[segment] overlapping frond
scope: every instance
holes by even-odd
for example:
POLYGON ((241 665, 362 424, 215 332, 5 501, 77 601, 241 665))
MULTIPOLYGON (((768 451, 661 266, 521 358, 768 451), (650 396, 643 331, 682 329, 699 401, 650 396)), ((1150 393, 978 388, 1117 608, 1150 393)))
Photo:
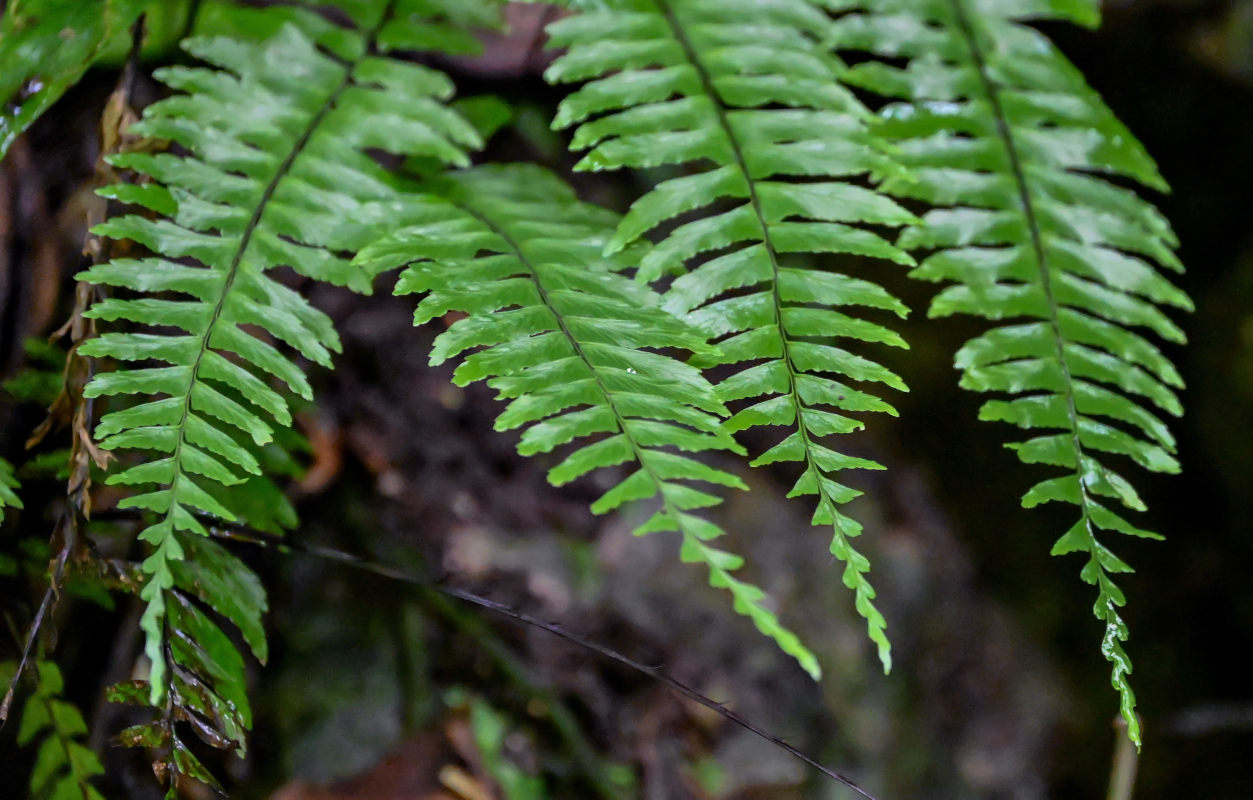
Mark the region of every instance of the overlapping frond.
POLYGON ((4 521, 4 508, 22 508, 22 503, 16 492, 20 485, 12 466, 6 459, 0 458, 0 522, 4 521))
MULTIPOLYGON (((87 397, 139 396, 137 402, 103 416, 94 434, 103 449, 137 451, 145 457, 108 478, 111 484, 150 487, 120 504, 150 512, 156 519, 140 536, 154 548, 144 564, 146 652, 152 663, 150 699, 155 706, 179 686, 181 668, 195 672, 186 637, 168 636, 167 625, 186 625, 210 639, 226 642, 179 600, 178 586, 193 538, 207 533, 204 517, 270 528, 283 501, 266 478, 265 464, 276 457, 275 438, 293 422, 287 396, 312 397, 305 369, 283 346, 310 362, 328 367, 340 344, 329 318, 269 272, 283 266, 309 278, 369 292, 371 276, 350 264, 361 232, 341 224, 365 205, 398 195, 398 181, 366 150, 375 149, 454 164, 466 163, 465 148, 479 145, 478 133, 443 102, 453 91, 449 79, 433 69, 389 56, 391 48, 410 47, 442 5, 423 0, 352 3, 353 28, 343 27, 305 9, 279 8, 282 24, 260 41, 229 37, 195 37, 184 41, 185 50, 210 66, 178 66, 159 69, 156 76, 179 93, 149 107, 131 133, 177 144, 185 154, 133 152, 111 157, 111 164, 140 174, 142 182, 114 186, 101 193, 144 210, 98 225, 97 233, 140 243, 153 252, 152 257, 114 260, 83 272, 82 280, 123 290, 123 294, 94 303, 87 316, 131 327, 102 335, 79 347, 83 355, 117 360, 123 367, 97 376, 84 391, 87 397)), ((202 665, 200 688, 239 708, 227 685, 242 682, 242 673, 202 665)), ((234 742, 237 725, 196 705, 196 691, 180 691, 180 702, 224 725, 217 730, 234 742)))
POLYGON ((436 365, 470 350, 453 374, 459 385, 484 379, 509 403, 495 424, 501 430, 523 428, 518 450, 527 456, 578 443, 548 474, 552 484, 563 485, 598 468, 632 464, 630 474, 596 501, 592 510, 602 514, 633 500, 659 499, 660 507, 635 533, 674 531, 681 535, 681 559, 707 567, 711 584, 731 592, 735 607, 816 678, 819 668, 815 658, 764 603, 764 592, 732 575, 744 560, 713 545, 724 530, 695 511, 720 503, 719 497, 690 485, 695 482, 743 488, 740 478, 696 460, 690 453, 740 449, 719 424, 726 409, 700 371, 657 350, 676 348, 699 352, 708 349, 701 334, 661 309, 652 290, 619 273, 634 266, 638 248, 626 248, 611 256, 601 254, 619 219, 611 212, 578 202, 563 183, 535 167, 478 167, 430 183, 427 196, 406 201, 389 214, 400 230, 362 251, 359 260, 370 272, 407 265, 396 292, 423 294, 415 318, 418 324, 455 311, 465 314, 436 339, 430 361, 436 365))
POLYGON ((858 430, 864 424, 846 413, 895 411, 876 395, 843 383, 880 383, 904 391, 902 380, 875 361, 830 343, 834 340, 906 346, 896 332, 847 311, 854 306, 905 314, 905 306, 875 283, 827 270, 798 254, 842 254, 912 264, 910 257, 866 226, 898 226, 914 218, 891 199, 855 182, 890 174, 894 167, 875 144, 863 106, 838 82, 844 66, 822 46, 831 24, 826 14, 804 0, 621 0, 548 26, 551 46, 568 48, 546 72, 552 82, 587 81, 561 103, 554 127, 578 126, 571 147, 590 149, 578 169, 682 167, 682 175, 662 182, 632 205, 606 250, 613 252, 673 220, 701 211, 699 218, 674 226, 641 262, 641 276, 649 281, 667 273, 681 273, 665 296, 666 308, 689 319, 720 345, 721 354, 695 362, 703 366, 736 365, 741 368, 717 387, 725 402, 749 401, 726 424, 731 432, 758 426, 783 426, 789 433, 752 463, 799 462, 804 470, 790 494, 817 496, 813 524, 833 528, 832 553, 845 562, 844 576, 887 669, 891 651, 867 576, 869 561, 851 545, 862 526, 839 509, 859 493, 833 477, 845 468, 881 469, 877 463, 841 454, 819 442, 824 436, 858 430))
POLYGON ((1046 433, 1010 445, 1023 461, 1063 468, 1067 474, 1040 482, 1023 497, 1025 507, 1055 501, 1076 504, 1080 518, 1054 545, 1053 554, 1083 552, 1089 557, 1081 577, 1099 589, 1094 614, 1106 624, 1102 651, 1113 664, 1112 676, 1132 737, 1139 742, 1134 696, 1126 678, 1132 667, 1122 646, 1129 633, 1117 610, 1126 600, 1110 575, 1131 569, 1097 539, 1101 530, 1156 539, 1109 508, 1108 499, 1134 511, 1145 509, 1131 484, 1108 465, 1107 455, 1123 456, 1154 472, 1177 472, 1173 436, 1155 411, 1179 415, 1180 374, 1141 330, 1181 343, 1185 335, 1160 307, 1191 309, 1190 300, 1161 274, 1155 264, 1179 271, 1171 228, 1151 204, 1103 177, 1126 178, 1160 191, 1167 187, 1141 146, 1044 35, 1023 22, 1029 19, 1065 19, 1089 26, 1098 22, 1096 0, 1045 3, 1026 0, 868 0, 859 4, 872 14, 848 16, 839 21, 837 43, 909 62, 902 68, 872 61, 857 68, 848 79, 877 92, 907 101, 886 107, 883 133, 894 138, 912 179, 888 181, 884 188, 938 207, 902 235, 901 246, 930 253, 912 273, 921 280, 953 282, 935 297, 930 315, 975 314, 995 321, 1022 320, 995 328, 967 343, 955 357, 966 389, 1020 396, 986 402, 979 416, 1046 433))
POLYGON ((14 140, 81 78, 89 66, 100 57, 111 38, 131 25, 149 0, 25 0, 7 3, 0 21, 0 158, 4 157, 14 140))

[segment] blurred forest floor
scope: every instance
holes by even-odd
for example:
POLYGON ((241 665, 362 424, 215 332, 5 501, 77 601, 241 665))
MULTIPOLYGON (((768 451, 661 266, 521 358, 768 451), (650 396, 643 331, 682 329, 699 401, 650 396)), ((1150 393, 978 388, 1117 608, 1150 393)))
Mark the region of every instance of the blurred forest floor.
MULTIPOLYGON (((484 388, 458 389, 425 359, 438 325, 411 327, 412 303, 380 286, 372 299, 314 286, 314 302, 334 317, 346 345, 334 376, 321 375, 317 401, 299 419, 311 445, 309 473, 291 486, 303 523, 293 535, 446 581, 564 625, 665 671, 852 776, 882 798, 1102 798, 1113 750, 1115 705, 1077 562, 1046 555, 1064 520, 1016 504, 1030 477, 999 444, 1002 431, 975 422, 978 400, 958 390, 950 356, 972 329, 966 322, 908 323, 912 354, 893 365, 913 389, 897 403, 903 418, 848 438, 854 454, 880 460, 889 471, 858 477, 867 495, 854 506, 894 644, 895 670, 884 678, 820 531, 809 527, 802 507, 784 500, 788 476, 733 466, 754 488, 718 509, 758 583, 778 599, 780 615, 816 650, 827 671, 821 685, 812 682, 676 558, 672 541, 631 537, 632 518, 594 518, 585 510, 601 489, 592 483, 556 491, 544 481, 545 461, 517 457, 512 437, 491 432, 495 403, 484 388)), ((257 724, 249 757, 222 761, 240 800, 459 800, 624 797, 664 800, 840 799, 853 796, 767 744, 651 681, 550 635, 309 554, 242 550, 271 586, 273 658, 256 676, 257 724)), ((1253 642, 1253 543, 1245 524, 1253 511, 1253 239, 1248 192, 1253 183, 1253 1, 1121 0, 1108 3, 1102 31, 1048 30, 1159 161, 1175 192, 1160 202, 1179 232, 1197 313, 1182 321, 1192 345, 1171 353, 1190 384, 1180 434, 1184 475, 1148 483, 1146 500, 1168 541, 1125 548, 1139 574, 1128 581, 1130 642, 1147 733, 1137 798, 1252 798, 1253 688, 1239 642, 1253 642)), ((69 310, 85 232, 100 113, 117 75, 101 69, 74 91, 16 145, 0 172, 0 373, 9 378, 41 358, 22 344, 56 329, 69 310)), ((539 78, 547 57, 537 48, 544 8, 511 8, 512 34, 488 39, 484 58, 443 63, 467 95, 491 90, 517 107, 515 125, 493 141, 487 159, 533 159, 567 171, 573 160, 545 126, 558 95, 539 78)), ((75 601, 64 606, 58 659, 101 747, 128 712, 98 703, 102 686, 128 671, 136 612, 75 601)), ((60 490, 55 480, 35 481, 5 552, 46 536, 60 490)), ((111 749, 105 795, 140 799, 152 796, 143 761, 111 749)), ((43 412, 0 393, 0 454, 15 455, 43 412)), ((583 197, 621 209, 639 188, 630 176, 578 175, 583 197)), ((890 274, 888 287, 921 310, 927 289, 890 274)), ((4 595, 38 598, 37 581, 4 581, 4 595)), ((0 752, 0 775, 27 768, 8 747, 0 752)), ((148 81, 139 94, 152 101, 159 87, 148 81)))

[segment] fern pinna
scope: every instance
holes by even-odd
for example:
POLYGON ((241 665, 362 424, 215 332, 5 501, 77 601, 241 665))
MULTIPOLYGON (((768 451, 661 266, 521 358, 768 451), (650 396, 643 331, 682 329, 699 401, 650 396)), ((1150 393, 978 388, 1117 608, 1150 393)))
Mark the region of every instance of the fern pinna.
POLYGON ((548 473, 550 481, 559 486, 599 468, 632 463, 633 471, 591 506, 597 514, 611 511, 630 501, 660 498, 660 508, 635 533, 674 531, 681 535, 681 559, 708 567, 711 585, 729 590, 736 608, 816 678, 820 671, 815 657, 763 602, 764 592, 732 575, 744 560, 711 544, 725 532, 715 523, 691 512, 718 504, 720 498, 684 483, 689 480, 745 489, 737 476, 700 462, 685 453, 723 450, 742 451, 718 424, 726 408, 698 370, 653 349, 707 350, 702 336, 660 308, 654 292, 619 273, 635 266, 639 248, 627 248, 610 257, 601 255, 618 219, 611 212, 577 201, 565 183, 533 166, 478 167, 430 182, 423 193, 384 210, 402 228, 362 251, 357 260, 371 273, 408 264, 395 291, 424 294, 414 320, 420 324, 453 311, 466 313, 435 340, 430 362, 437 365, 467 350, 481 348, 464 358, 453 375, 458 385, 485 379, 509 404, 496 421, 497 430, 524 428, 518 450, 525 455, 547 452, 590 436, 598 439, 578 446, 548 473))
MULTIPOLYGON (((104 449, 141 451, 146 459, 109 477, 109 483, 157 488, 123 499, 121 506, 149 511, 156 519, 140 536, 154 548, 145 563, 143 627, 151 670, 147 702, 166 710, 166 720, 181 713, 203 717, 197 728, 211 744, 243 744, 242 680, 242 661, 213 621, 199 612, 180 580, 206 543, 192 540, 209 532, 202 517, 263 527, 272 523, 266 504, 280 495, 261 474, 263 461, 274 458, 274 436, 293 423, 287 398, 270 384, 280 382, 292 393, 309 399, 311 390, 304 368, 272 342, 283 343, 310 361, 327 367, 340 345, 329 318, 267 272, 286 265, 305 277, 369 291, 369 275, 350 264, 354 233, 341 223, 365 204, 396 195, 396 179, 364 149, 377 148, 445 163, 466 163, 464 148, 480 143, 474 128, 441 103, 453 90, 447 78, 434 70, 387 56, 387 51, 427 39, 439 5, 419 0, 343 4, 357 27, 346 29, 304 9, 275 8, 249 12, 274 31, 261 42, 235 37, 193 37, 183 48, 212 67, 167 67, 156 73, 164 83, 183 92, 151 106, 131 133, 175 143, 187 154, 126 153, 110 161, 147 179, 106 189, 104 195, 152 211, 115 218, 95 229, 101 235, 140 242, 157 255, 140 259, 120 259, 86 270, 81 279, 138 293, 96 302, 87 315, 146 327, 148 331, 107 333, 79 348, 84 355, 131 363, 96 377, 86 390, 87 397, 141 395, 141 401, 103 416, 95 432, 104 449)), ((263 639, 244 636, 259 658, 263 639)), ((242 564, 232 561, 228 570, 250 577, 242 564)))
POLYGON ((955 357, 966 389, 1026 396, 985 402, 979 417, 1052 432, 1010 445, 1023 461, 1063 468, 1068 474, 1041 481, 1023 497, 1024 507, 1054 501, 1078 505, 1079 519, 1053 546, 1053 554, 1086 553, 1082 578, 1099 589, 1094 613, 1106 626, 1102 645, 1133 741, 1140 742, 1134 695, 1127 679, 1132 666, 1122 645, 1129 633, 1117 610, 1126 600, 1110 575, 1131 569, 1098 540, 1100 530, 1159 539, 1129 522, 1097 498, 1110 498, 1133 510, 1145 509, 1134 488, 1096 454, 1119 455, 1155 472, 1178 472, 1172 434, 1142 400, 1173 416, 1182 412, 1175 391, 1183 385, 1179 374, 1158 348, 1132 329, 1144 328, 1171 342, 1183 342, 1184 334, 1158 307, 1192 308, 1189 299, 1150 262, 1180 271, 1169 224, 1149 203, 1100 176, 1125 177, 1162 192, 1167 188, 1146 152, 1045 36, 1022 22, 1028 19, 1064 19, 1090 26, 1098 21, 1096 0, 1055 3, 954 0, 868 0, 859 5, 870 13, 842 18, 835 43, 909 61, 904 68, 871 61, 852 70, 849 81, 906 102, 887 106, 881 132, 895 141, 910 178, 887 181, 885 190, 937 206, 900 237, 902 247, 930 253, 911 274, 924 280, 955 282, 934 298, 930 315, 973 314, 992 320, 1026 318, 1027 322, 997 327, 967 343, 955 357))
POLYGON ((12 466, 8 461, 0 457, 0 522, 4 521, 4 508, 22 508, 22 503, 16 492, 20 485, 12 466))
POLYGON ((838 412, 896 412, 882 399, 829 376, 905 389, 898 376, 870 359, 829 343, 833 339, 906 346, 893 330, 835 309, 860 306, 906 314, 906 306, 876 284, 823 269, 796 254, 844 254, 912 264, 910 257, 864 225, 897 226, 914 218, 889 198, 851 181, 890 173, 894 167, 875 144, 864 108, 837 80, 844 66, 822 46, 832 21, 806 0, 624 0, 548 26, 551 46, 569 48, 546 72, 553 82, 592 80, 563 100, 553 127, 578 126, 571 147, 591 149, 576 168, 593 170, 681 165, 687 174, 664 181, 634 203, 606 250, 612 253, 671 220, 703 209, 700 218, 675 226, 641 262, 640 277, 651 281, 666 273, 682 273, 666 293, 665 304, 719 343, 719 353, 695 359, 700 366, 736 365, 740 368, 716 387, 724 402, 751 400, 725 423, 730 432, 764 425, 790 428, 785 438, 754 461, 754 465, 798 461, 804 469, 789 496, 816 495, 813 523, 833 528, 831 552, 845 563, 844 577, 886 669, 890 667, 890 648, 866 573, 870 562, 852 546, 862 526, 839 509, 860 493, 831 477, 845 468, 881 469, 875 462, 838 453, 819 442, 824 436, 858 430, 864 423, 838 412))

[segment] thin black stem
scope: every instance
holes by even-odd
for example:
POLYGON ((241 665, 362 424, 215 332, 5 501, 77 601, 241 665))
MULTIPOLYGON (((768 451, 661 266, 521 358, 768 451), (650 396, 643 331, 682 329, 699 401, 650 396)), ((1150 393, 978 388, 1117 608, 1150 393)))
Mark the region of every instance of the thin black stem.
POLYGON ((515 621, 547 632, 647 676, 685 697, 713 711, 734 724, 781 749, 869 800, 877 799, 840 772, 826 766, 784 740, 746 719, 731 709, 672 677, 656 667, 643 663, 608 646, 571 631, 558 623, 546 621, 509 606, 465 590, 449 587, 411 572, 376 562, 327 546, 282 539, 235 525, 225 526, 214 524, 215 531, 228 538, 264 546, 275 546, 282 552, 298 552, 335 562, 391 580, 419 587, 487 610, 515 621))

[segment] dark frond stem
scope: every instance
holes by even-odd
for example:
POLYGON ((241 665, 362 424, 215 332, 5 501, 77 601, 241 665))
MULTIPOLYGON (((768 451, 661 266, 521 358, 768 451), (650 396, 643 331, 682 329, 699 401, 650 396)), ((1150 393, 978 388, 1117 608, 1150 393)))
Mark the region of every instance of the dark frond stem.
POLYGON ((55 594, 51 585, 46 590, 39 607, 28 631, 18 665, 0 704, 0 731, 7 722, 16 694, 16 690, 20 679, 24 672, 33 651, 33 646, 54 599, 55 594))
POLYGON ((622 793, 622 786, 614 780, 585 736, 577 719, 564 702, 549 688, 535 684, 530 678, 524 665, 513 652, 491 632, 480 616, 458 604, 451 597, 434 586, 423 585, 418 587, 431 607, 439 614, 470 636, 477 646, 486 652, 507 680, 545 706, 545 712, 587 779, 599 795, 606 800, 618 800, 622 793))

